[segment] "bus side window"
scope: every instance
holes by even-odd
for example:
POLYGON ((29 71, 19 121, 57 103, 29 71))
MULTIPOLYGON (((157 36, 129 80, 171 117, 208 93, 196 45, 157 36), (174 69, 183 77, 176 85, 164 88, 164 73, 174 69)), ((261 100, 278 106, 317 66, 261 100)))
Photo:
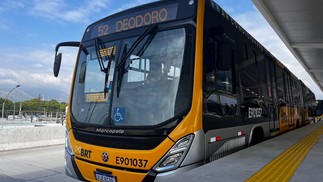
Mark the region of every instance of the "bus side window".
POLYGON ((204 68, 204 94, 205 92, 204 99, 204 112, 207 113, 211 113, 218 116, 223 116, 223 109, 220 102, 220 98, 218 94, 216 94, 216 88, 217 90, 216 81, 216 62, 218 55, 218 42, 213 39, 213 38, 209 37, 207 43, 206 49, 204 55, 205 53, 204 68))
POLYGON ((210 37, 207 44, 205 53, 204 76, 205 77, 204 84, 205 97, 204 106, 204 112, 213 114, 218 116, 233 115, 236 113, 235 110, 237 102, 236 98, 228 99, 232 97, 225 96, 233 94, 233 79, 232 72, 233 52, 232 48, 229 43, 221 41, 216 41, 216 38, 210 37))
POLYGON ((233 48, 235 47, 236 41, 226 31, 225 27, 221 26, 217 24, 208 24, 209 26, 207 29, 204 55, 205 61, 204 66, 204 71, 206 78, 206 85, 207 90, 211 89, 211 91, 223 91, 226 93, 233 93, 234 91, 232 85, 233 84, 232 79, 233 70, 232 69, 235 57, 235 53, 233 48))
POLYGON ((278 104, 282 106, 286 105, 285 95, 284 88, 285 87, 284 84, 283 72, 282 68, 277 65, 276 66, 276 76, 277 82, 276 80, 277 86, 277 94, 278 104))
MULTIPOLYGON (((243 60, 239 65, 240 85, 242 93, 242 103, 241 112, 244 116, 248 117, 249 113, 249 108, 263 108, 264 104, 261 92, 260 93, 259 83, 259 79, 260 79, 258 71, 258 66, 256 63, 256 54, 255 54, 249 58, 243 60)), ((245 43, 243 46, 246 47, 245 43)))
POLYGON ((230 44, 226 42, 221 42, 219 47, 218 56, 216 67, 216 83, 217 89, 223 91, 227 93, 233 93, 233 87, 232 68, 232 63, 234 59, 234 52, 230 44))
POLYGON ((217 57, 218 47, 218 43, 211 38, 210 38, 208 42, 205 54, 204 68, 205 80, 204 85, 205 83, 204 88, 207 94, 208 93, 213 92, 216 88, 215 65, 217 57))
POLYGON ((217 70, 226 71, 231 70, 232 58, 232 52, 233 54, 232 48, 228 42, 226 41, 224 41, 220 43, 218 54, 218 58, 216 66, 217 66, 217 70))

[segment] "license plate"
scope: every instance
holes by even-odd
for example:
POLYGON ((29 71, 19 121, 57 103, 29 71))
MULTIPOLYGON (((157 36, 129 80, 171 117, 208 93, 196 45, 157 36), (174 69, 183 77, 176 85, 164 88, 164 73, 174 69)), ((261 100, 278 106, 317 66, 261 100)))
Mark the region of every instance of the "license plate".
POLYGON ((101 182, 117 182, 116 177, 109 174, 104 173, 100 172, 97 172, 96 170, 95 174, 96 180, 100 181, 101 182))

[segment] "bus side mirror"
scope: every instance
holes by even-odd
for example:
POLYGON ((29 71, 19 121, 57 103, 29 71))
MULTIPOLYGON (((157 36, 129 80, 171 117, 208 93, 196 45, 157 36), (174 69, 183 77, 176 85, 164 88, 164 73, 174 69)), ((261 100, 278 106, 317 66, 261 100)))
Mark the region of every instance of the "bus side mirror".
POLYGON ((53 68, 54 76, 56 77, 58 76, 61 64, 62 57, 62 53, 57 54, 59 47, 63 46, 74 47, 80 47, 80 42, 76 42, 70 41, 72 42, 62 42, 56 45, 55 52, 56 52, 55 55, 54 67, 53 68))
POLYGON ((62 57, 62 53, 57 54, 56 52, 55 59, 53 70, 54 76, 56 77, 58 76, 61 64, 62 57))

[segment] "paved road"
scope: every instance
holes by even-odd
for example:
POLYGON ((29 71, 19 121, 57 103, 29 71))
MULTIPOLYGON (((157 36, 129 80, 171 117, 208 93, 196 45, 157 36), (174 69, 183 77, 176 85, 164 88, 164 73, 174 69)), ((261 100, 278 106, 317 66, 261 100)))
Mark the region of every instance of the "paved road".
POLYGON ((65 175, 64 166, 64 145, 57 145, 55 146, 43 147, 39 148, 25 149, 9 151, 4 152, 0 152, 0 182, 26 182, 24 181, 33 182, 76 182, 77 180, 70 178, 65 175))

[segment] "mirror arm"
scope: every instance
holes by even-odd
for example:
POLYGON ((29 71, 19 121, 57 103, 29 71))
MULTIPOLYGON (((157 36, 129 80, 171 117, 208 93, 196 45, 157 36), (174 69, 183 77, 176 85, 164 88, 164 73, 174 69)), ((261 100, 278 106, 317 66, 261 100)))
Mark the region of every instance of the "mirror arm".
POLYGON ((67 42, 62 42, 57 44, 55 48, 56 56, 59 48, 60 47, 64 46, 73 47, 79 47, 81 43, 77 41, 71 41, 67 42))

